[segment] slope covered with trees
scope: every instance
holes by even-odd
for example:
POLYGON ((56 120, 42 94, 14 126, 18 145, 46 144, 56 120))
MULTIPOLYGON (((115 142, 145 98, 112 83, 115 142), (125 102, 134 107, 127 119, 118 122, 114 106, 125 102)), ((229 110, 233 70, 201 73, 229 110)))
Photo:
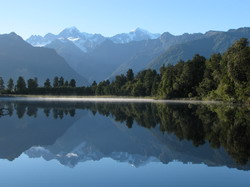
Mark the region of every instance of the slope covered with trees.
POLYGON ((0 35, 0 75, 6 82, 10 77, 14 79, 12 80, 17 80, 18 76, 21 76, 27 79, 31 77, 37 77, 40 84, 48 78, 52 78, 56 75, 58 76, 62 76, 66 78, 72 78, 76 79, 80 86, 87 83, 86 79, 85 79, 74 71, 61 56, 58 55, 55 50, 39 47, 34 47, 27 43, 19 36, 14 33, 0 35))
POLYGON ((185 42, 175 45, 171 45, 169 49, 168 49, 148 64, 148 68, 156 69, 158 70, 162 65, 175 64, 179 61, 182 60, 186 60, 184 61, 191 59, 195 54, 199 54, 207 58, 209 58, 212 54, 217 53, 224 53, 233 43, 241 38, 245 38, 250 39, 250 28, 241 28, 237 29, 233 29, 226 32, 212 31, 210 31, 206 33, 201 37, 197 39, 185 42))
POLYGON ((177 63, 181 60, 186 61, 190 59, 196 54, 209 58, 213 53, 223 53, 237 40, 243 37, 250 39, 250 28, 246 27, 246 28, 233 29, 225 32, 217 31, 209 31, 205 33, 184 34, 176 36, 166 32, 162 34, 159 38, 146 40, 128 42, 124 43, 118 43, 107 39, 94 47, 92 50, 83 52, 80 48, 71 41, 64 38, 53 42, 45 47, 55 49, 59 55, 61 55, 75 71, 89 80, 89 82, 95 81, 99 82, 105 79, 114 80, 115 76, 121 74, 125 74, 128 69, 132 69, 136 73, 148 68, 154 69, 158 71, 163 65, 167 66, 169 64, 175 65, 177 63))
POLYGON ((15 88, 11 79, 8 81, 7 90, 4 90, 4 84, 0 82, 0 86, 2 92, 23 94, 33 94, 78 95, 106 95, 129 96, 152 96, 165 99, 188 98, 222 100, 233 102, 249 102, 250 90, 250 49, 248 41, 245 37, 236 42, 223 54, 214 54, 208 59, 199 55, 195 55, 192 60, 178 62, 176 65, 161 66, 160 73, 150 69, 144 70, 135 75, 132 69, 129 69, 126 74, 122 74, 115 77, 114 81, 105 80, 98 83, 98 84, 94 81, 91 86, 76 87, 76 83, 75 79, 68 81, 61 77, 55 77, 52 84, 49 79, 46 80, 43 87, 39 87, 37 83, 38 79, 29 79, 26 87, 26 83, 22 77, 19 77, 15 88))

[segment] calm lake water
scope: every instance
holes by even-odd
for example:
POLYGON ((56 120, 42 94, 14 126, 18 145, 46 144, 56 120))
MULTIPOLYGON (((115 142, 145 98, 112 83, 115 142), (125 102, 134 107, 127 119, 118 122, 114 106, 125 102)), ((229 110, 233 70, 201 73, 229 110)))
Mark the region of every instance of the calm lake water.
POLYGON ((156 103, 100 102, 72 102, 14 100, 6 98, 0 98, 0 108, 4 108, 0 121, 0 186, 7 187, 51 186, 60 187, 68 186, 72 187, 77 186, 91 187, 98 186, 116 187, 120 186, 129 187, 133 186, 140 187, 150 186, 154 187, 167 186, 204 187, 208 186, 217 187, 250 187, 250 118, 249 107, 217 104, 190 104, 156 103))

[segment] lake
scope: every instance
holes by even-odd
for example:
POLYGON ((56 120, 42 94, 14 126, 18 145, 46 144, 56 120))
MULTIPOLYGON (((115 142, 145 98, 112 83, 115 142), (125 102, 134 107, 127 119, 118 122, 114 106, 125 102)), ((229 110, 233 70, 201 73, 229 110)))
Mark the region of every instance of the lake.
POLYGON ((14 98, 0 98, 0 108, 4 109, 0 118, 0 186, 7 187, 21 186, 25 187, 34 186, 57 186, 61 187, 68 186, 86 186, 129 187, 133 186, 142 187, 152 186, 157 187, 166 186, 205 187, 209 186, 216 187, 250 187, 250 117, 249 106, 244 106, 215 103, 211 104, 158 102, 120 102, 92 101, 57 100, 14 98))

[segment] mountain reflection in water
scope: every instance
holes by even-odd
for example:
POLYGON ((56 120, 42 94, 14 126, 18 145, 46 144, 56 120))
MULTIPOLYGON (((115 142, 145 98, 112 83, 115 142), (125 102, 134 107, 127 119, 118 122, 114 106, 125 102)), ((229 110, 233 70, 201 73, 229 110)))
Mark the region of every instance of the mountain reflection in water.
POLYGON ((203 163, 209 166, 224 166, 246 170, 250 169, 249 161, 250 153, 250 129, 249 108, 245 106, 223 105, 181 104, 151 103, 117 103, 73 102, 45 102, 11 101, 5 100, 0 103, 1 107, 8 111, 8 115, 4 115, 0 117, 0 159, 7 159, 11 161, 17 158, 23 153, 27 154, 30 158, 42 157, 46 160, 51 160, 56 159, 62 164, 71 167, 76 166, 79 162, 83 162, 89 160, 99 160, 103 158, 111 158, 120 162, 126 162, 137 167, 144 165, 150 162, 160 162, 166 164, 176 160, 186 163, 203 163))

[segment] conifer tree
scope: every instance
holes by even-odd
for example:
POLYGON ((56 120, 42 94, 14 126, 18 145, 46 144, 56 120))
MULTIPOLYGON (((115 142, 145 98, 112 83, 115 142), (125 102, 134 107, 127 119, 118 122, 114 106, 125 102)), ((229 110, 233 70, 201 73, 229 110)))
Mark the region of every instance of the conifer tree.
POLYGON ((12 78, 11 78, 8 80, 7 87, 9 91, 13 91, 14 87, 14 82, 12 78))

